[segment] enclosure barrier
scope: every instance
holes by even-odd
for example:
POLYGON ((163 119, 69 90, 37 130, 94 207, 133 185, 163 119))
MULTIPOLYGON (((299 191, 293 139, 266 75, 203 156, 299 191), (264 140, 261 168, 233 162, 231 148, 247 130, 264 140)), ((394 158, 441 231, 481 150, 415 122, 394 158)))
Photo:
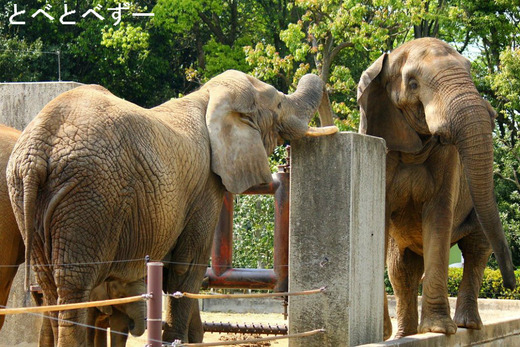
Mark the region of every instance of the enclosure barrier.
MULTIPOLYGON (((149 262, 147 265, 147 293, 130 297, 69 304, 40 306, 34 307, 12 308, 0 309, 0 315, 30 313, 38 313, 107 306, 130 303, 143 300, 147 300, 147 331, 148 335, 145 347, 160 347, 164 345, 161 340, 162 330, 162 274, 163 266, 162 262, 149 262)), ((199 294, 183 292, 178 292, 164 295, 179 299, 184 297, 192 299, 231 299, 239 297, 242 298, 264 298, 285 296, 285 297, 317 294, 326 292, 326 287, 317 289, 297 292, 265 293, 243 294, 199 294)), ((316 334, 323 333, 324 329, 315 329, 315 330, 294 334, 282 336, 268 337, 256 339, 242 340, 213 343, 201 343, 187 344, 177 341, 167 345, 171 346, 216 346, 235 345, 243 343, 250 343, 311 336, 316 334)), ((88 328, 98 329, 92 325, 88 328)))

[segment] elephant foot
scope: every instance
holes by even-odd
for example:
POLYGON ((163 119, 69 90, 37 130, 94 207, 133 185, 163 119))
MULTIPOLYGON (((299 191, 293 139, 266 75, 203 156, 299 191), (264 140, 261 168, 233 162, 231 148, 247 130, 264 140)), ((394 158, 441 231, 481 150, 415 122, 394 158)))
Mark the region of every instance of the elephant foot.
POLYGON ((457 309, 454 317, 454 321, 457 326, 469 329, 474 329, 479 330, 483 328, 483 324, 479 314, 477 308, 468 308, 466 305, 466 308, 462 307, 459 309, 457 309))
POLYGON ((385 295, 384 319, 383 334, 384 341, 390 338, 392 334, 392 324, 391 319, 388 312, 388 307, 386 297, 385 295))
POLYGON ((400 329, 395 333, 394 339, 400 339, 405 337, 408 336, 417 334, 417 329, 413 330, 407 331, 400 329))
POLYGON ((448 335, 455 334, 457 330, 457 326, 452 319, 448 316, 440 315, 435 315, 431 314, 424 317, 423 318, 420 325, 419 330, 420 333, 434 332, 435 333, 443 333, 448 335))
POLYGON ((385 341, 386 340, 390 338, 392 334, 392 327, 391 323, 389 324, 388 325, 386 321, 384 323, 383 337, 385 341))

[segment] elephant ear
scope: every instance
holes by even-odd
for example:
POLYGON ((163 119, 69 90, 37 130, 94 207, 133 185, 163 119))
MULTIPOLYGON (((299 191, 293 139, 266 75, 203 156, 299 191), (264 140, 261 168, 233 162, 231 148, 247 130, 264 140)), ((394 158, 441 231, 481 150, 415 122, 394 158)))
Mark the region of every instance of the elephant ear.
MULTIPOLYGON (((93 289, 90 296, 91 301, 97 301, 106 300, 110 299, 107 290, 107 286, 108 286, 107 282, 106 282, 101 285, 93 289)), ((113 306, 100 306, 96 308, 104 314, 110 316, 113 314, 112 307, 113 306)))
POLYGON ((359 132, 365 134, 381 137, 385 139, 388 150, 398 151, 410 153, 417 152, 423 147, 422 142, 418 134, 411 127, 407 122, 401 112, 393 103, 389 97, 385 87, 381 81, 381 73, 387 63, 388 58, 387 54, 383 54, 362 74, 358 87, 357 101, 360 106, 360 125, 359 132))
POLYGON ((495 127, 495 121, 498 115, 491 104, 485 99, 483 99, 488 112, 491 120, 491 123, 492 131, 495 127))
POLYGON ((262 135, 259 128, 249 119, 248 114, 256 112, 255 101, 256 94, 254 88, 240 88, 240 95, 220 84, 209 88, 209 98, 206 116, 206 121, 210 137, 211 151, 211 167, 213 172, 220 176, 225 187, 229 192, 238 194, 255 185, 272 182, 272 178, 267 154, 262 141, 262 135))

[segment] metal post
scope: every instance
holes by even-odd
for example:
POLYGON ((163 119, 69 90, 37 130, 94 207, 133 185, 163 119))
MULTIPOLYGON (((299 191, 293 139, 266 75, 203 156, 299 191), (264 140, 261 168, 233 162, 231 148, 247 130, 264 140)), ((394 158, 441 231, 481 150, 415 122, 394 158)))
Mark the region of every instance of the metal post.
POLYGON ((275 211, 274 250, 274 271, 276 275, 276 285, 274 289, 277 292, 286 292, 288 289, 288 250, 289 228, 289 198, 290 176, 288 166, 280 167, 280 171, 273 175, 279 183, 278 188, 275 193, 275 211))
POLYGON ((61 54, 60 50, 57 50, 57 54, 58 66, 58 81, 61 82, 61 54))
POLYGON ((233 193, 225 192, 223 204, 220 215, 219 222, 217 227, 212 250, 212 267, 214 274, 218 277, 232 267, 232 249, 233 227, 233 193))
POLYGON ((148 300, 147 311, 147 328, 148 334, 147 347, 161 347, 162 345, 161 338, 162 340, 162 292, 163 270, 163 264, 160 262, 151 262, 147 264, 148 271, 147 292, 152 297, 148 300))

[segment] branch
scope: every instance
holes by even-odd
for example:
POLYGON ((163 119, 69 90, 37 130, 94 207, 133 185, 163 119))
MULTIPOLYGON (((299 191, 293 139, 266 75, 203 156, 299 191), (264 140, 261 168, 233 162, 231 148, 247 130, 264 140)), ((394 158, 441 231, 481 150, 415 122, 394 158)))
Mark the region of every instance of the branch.
POLYGON ((217 38, 220 43, 225 44, 229 44, 227 39, 224 34, 220 26, 214 24, 213 21, 202 12, 199 12, 199 16, 204 23, 208 26, 211 31, 217 38))
POLYGON ((341 43, 333 49, 330 55, 330 58, 331 62, 332 62, 342 49, 349 47, 354 47, 354 44, 350 42, 343 42, 341 43))
POLYGON ((513 183, 517 188, 520 192, 520 183, 517 178, 516 171, 514 170, 513 169, 513 173, 515 177, 515 179, 511 179, 511 178, 505 176, 499 172, 495 172, 495 174, 503 180, 509 182, 513 183))

